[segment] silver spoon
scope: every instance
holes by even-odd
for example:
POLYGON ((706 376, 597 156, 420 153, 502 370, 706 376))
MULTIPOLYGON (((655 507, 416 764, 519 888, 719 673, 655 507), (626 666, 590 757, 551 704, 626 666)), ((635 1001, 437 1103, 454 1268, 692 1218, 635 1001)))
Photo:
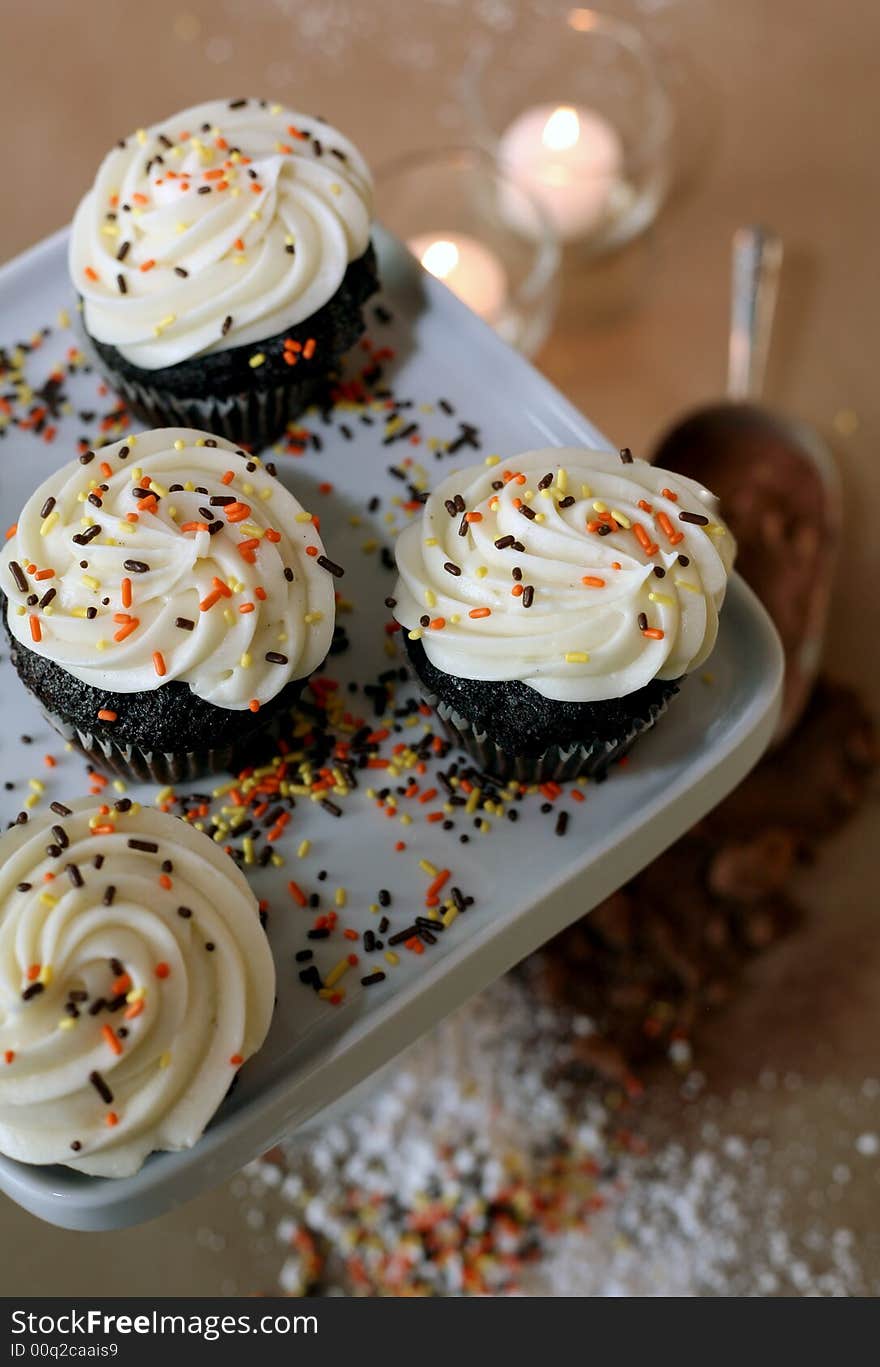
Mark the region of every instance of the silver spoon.
POLYGON ((720 496, 722 513, 738 541, 737 567, 763 601, 778 628, 786 652, 786 676, 777 742, 793 728, 807 701, 820 663, 840 521, 840 486, 836 467, 826 442, 808 425, 773 412, 760 404, 783 255, 781 239, 760 227, 740 228, 734 236, 727 400, 697 409, 675 425, 660 439, 652 458, 658 465, 690 475, 720 496))

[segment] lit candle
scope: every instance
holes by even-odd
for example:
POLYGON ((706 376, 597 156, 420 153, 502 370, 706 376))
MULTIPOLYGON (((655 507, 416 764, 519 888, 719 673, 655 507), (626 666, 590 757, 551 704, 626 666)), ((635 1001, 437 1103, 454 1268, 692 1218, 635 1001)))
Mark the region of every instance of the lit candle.
MULTIPOLYGON (((517 117, 500 138, 499 159, 508 170, 512 180, 537 201, 564 242, 596 232, 613 210, 616 190, 622 187, 623 147, 615 128, 597 112, 581 107, 543 105, 525 111, 517 117)), ((515 196, 507 196, 507 216, 525 224, 521 205, 515 196)))
POLYGON ((507 281, 505 271, 497 257, 486 247, 472 237, 458 233, 421 234, 409 240, 408 247, 417 256, 424 268, 450 288, 466 305, 488 322, 497 322, 507 296, 507 281))

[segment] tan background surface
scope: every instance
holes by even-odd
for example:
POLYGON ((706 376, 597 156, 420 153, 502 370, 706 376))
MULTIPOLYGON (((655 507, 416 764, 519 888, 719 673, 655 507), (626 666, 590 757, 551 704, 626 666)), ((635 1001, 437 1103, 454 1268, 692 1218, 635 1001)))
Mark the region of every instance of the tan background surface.
MULTIPOLYGON (((771 400, 810 420, 833 440, 843 469, 847 512, 844 548, 828 643, 828 662, 879 704, 878 521, 870 509, 880 504, 877 239, 878 181, 876 143, 880 101, 874 55, 880 48, 880 7, 872 0, 682 0, 645 6, 654 35, 668 50, 684 122, 680 149, 687 173, 652 237, 625 262, 627 283, 638 282, 634 305, 596 321, 597 299, 617 298, 616 280, 580 272, 568 275, 558 325, 537 364, 613 438, 639 449, 680 409, 716 393, 723 383, 730 234, 739 223, 759 218, 782 232, 788 251, 783 300, 770 377, 771 400), (858 429, 843 436, 841 413, 858 429)), ((471 42, 528 4, 458 0, 314 0, 156 0, 91 7, 58 0, 6 1, 0 33, 0 87, 5 191, 0 219, 0 260, 12 255, 66 221, 111 139, 204 97, 260 93, 324 113, 355 136, 374 164, 399 151, 466 138, 454 80, 471 42)), ((752 989, 707 1037, 716 1086, 750 1088, 764 1065, 798 1072, 801 1108, 820 1129, 837 1123, 823 1109, 823 1078, 854 1087, 880 1067, 880 954, 875 891, 876 802, 834 846, 801 892, 815 910, 813 929, 755 966, 752 989)), ((245 1291, 266 1286, 272 1244, 259 1229, 246 1232, 227 1190, 139 1231, 109 1236, 66 1235, 44 1227, 0 1198, 1 1292, 14 1293, 245 1291)), ((880 1184, 868 1172, 850 1186, 839 1215, 857 1227, 880 1228, 880 1184)), ((790 1114, 764 1099, 769 1135, 790 1125, 790 1114)))

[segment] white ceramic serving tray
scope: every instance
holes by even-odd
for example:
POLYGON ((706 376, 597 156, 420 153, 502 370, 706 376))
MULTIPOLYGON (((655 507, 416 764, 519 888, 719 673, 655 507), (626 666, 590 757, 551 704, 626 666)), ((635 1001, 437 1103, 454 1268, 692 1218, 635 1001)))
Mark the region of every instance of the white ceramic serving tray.
MULTIPOLYGON (((604 785, 587 787, 587 801, 565 803, 572 819, 564 840, 534 799, 523 802, 518 824, 497 820, 491 833, 460 845, 458 835, 417 820, 407 830, 381 816, 362 791, 346 798, 341 821, 311 804, 299 804, 281 849, 289 867, 259 871, 254 890, 271 901, 270 935, 278 969, 278 1004, 267 1044, 241 1071, 239 1084, 197 1146, 186 1152, 154 1155, 133 1178, 113 1181, 86 1177, 61 1167, 33 1167, 0 1158, 0 1188, 21 1205, 50 1223, 81 1230, 114 1228, 147 1220, 211 1187, 343 1096, 440 1019, 631 877, 721 799, 756 762, 774 729, 783 668, 780 647, 769 619, 748 588, 733 577, 711 666, 713 682, 691 678, 663 721, 604 785), (291 875, 306 885, 348 888, 345 924, 360 930, 377 926, 369 907, 381 886, 394 896, 392 933, 421 910, 426 879, 417 866, 421 857, 448 868, 476 903, 421 957, 403 952, 397 969, 360 951, 364 969, 375 961, 389 973, 385 982, 367 989, 349 972, 345 1004, 335 1007, 299 983, 294 958, 312 918, 292 904, 285 887, 291 875), (297 860, 295 848, 305 836, 313 843, 308 860, 297 860), (329 870, 325 885, 312 881, 321 868, 329 870), (395 854, 394 842, 405 836, 408 850, 395 854)), ((378 237, 389 325, 370 320, 373 341, 397 349, 386 375, 397 397, 415 400, 406 417, 419 422, 426 438, 453 439, 460 419, 480 427, 483 451, 438 459, 425 443, 383 445, 383 422, 364 427, 354 415, 337 415, 332 426, 313 424, 323 437, 323 452, 278 459, 279 471, 308 507, 320 507, 324 539, 332 555, 348 566, 341 588, 357 610, 345 619, 353 647, 327 664, 337 678, 367 681, 389 666, 383 627, 393 577, 360 547, 370 536, 391 540, 385 514, 405 489, 387 470, 408 455, 423 463, 431 479, 497 451, 505 458, 541 445, 607 444, 582 414, 383 232, 378 237), (383 507, 371 517, 365 506, 378 493, 383 507), (321 481, 333 482, 334 496, 317 493, 321 481), (436 405, 441 396, 455 407, 454 417, 436 405), (342 435, 338 422, 346 420, 354 439, 342 435), (349 525, 353 512, 364 519, 359 529, 349 525)), ((45 802, 86 792, 83 759, 65 752, 5 660, 0 665, 0 779, 15 782, 14 791, 0 790, 0 819, 4 825, 20 808, 32 775, 46 782, 45 802), (54 770, 42 767, 46 751, 59 758, 54 770)), ((0 270, 0 346, 31 336, 72 303, 65 267, 66 232, 59 233, 0 270)), ((95 430, 71 414, 60 418, 53 445, 12 426, 0 443, 0 526, 9 525, 32 488, 56 465, 73 457, 78 436, 95 430)), ((76 338, 55 330, 28 365, 35 377, 45 376, 76 338)), ((113 398, 98 399, 94 374, 70 383, 76 409, 107 410, 113 398)), ((338 937, 312 945, 325 972, 350 945, 338 937)), ((151 802, 156 791, 145 787, 130 793, 151 802)))

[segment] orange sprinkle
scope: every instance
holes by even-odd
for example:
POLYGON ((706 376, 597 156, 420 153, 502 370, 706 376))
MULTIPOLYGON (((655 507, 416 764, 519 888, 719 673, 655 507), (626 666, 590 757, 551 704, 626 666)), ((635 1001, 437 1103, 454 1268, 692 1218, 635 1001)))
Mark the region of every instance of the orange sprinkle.
POLYGON ((228 470, 221 477, 221 483, 228 486, 235 479, 234 471, 228 470))
POLYGON ((306 895, 298 884, 294 880, 290 880, 288 884, 288 891, 300 907, 305 907, 309 904, 306 895))
POLYGON ((165 890, 171 890, 172 886, 173 886, 172 881, 169 875, 162 873, 159 878, 159 885, 165 890))
POLYGON ((638 523, 633 523, 633 532, 640 545, 646 554, 651 555, 655 554, 658 548, 650 539, 644 527, 638 523))
POLYGON ((146 273, 155 267, 157 263, 155 259, 151 258, 140 264, 139 270, 143 273, 146 273))
POLYGON ((132 986, 132 980, 130 976, 126 971, 115 978, 111 986, 111 993, 115 996, 123 994, 129 991, 132 986))
POLYGON ((54 569, 46 568, 36 572, 34 576, 35 580, 41 581, 53 578, 55 574, 54 569))
POLYGON ((614 561, 611 566, 613 570, 618 571, 622 570, 622 566, 620 562, 614 561))
POLYGON ((92 828, 92 836, 111 835, 115 833, 115 827, 111 824, 102 824, 92 828))
POLYGON ((239 611, 242 615, 251 613, 255 610, 253 602, 246 602, 239 605, 239 611))
POLYGON ((132 601, 132 586, 130 578, 123 578, 121 582, 121 600, 123 608, 130 608, 132 601))
POLYGON ((114 641, 118 643, 122 642, 138 628, 140 624, 140 620, 136 618, 132 618, 129 622, 119 628, 119 629, 114 635, 114 641))
POLYGON ((216 590, 214 590, 201 600, 199 605, 200 611, 205 612, 209 610, 218 602, 222 595, 216 590))
POLYGON ((40 643, 42 636, 41 625, 38 617, 32 614, 29 616, 29 625, 32 638, 35 643, 40 643))
POLYGON ((438 617, 431 620, 429 626, 431 630, 441 630, 445 628, 446 624, 446 619, 443 617, 438 617))
POLYGON ((17 532, 17 522, 9 526, 5 534, 5 539, 8 540, 15 536, 17 532))
POLYGON ((236 1053, 231 1055, 229 1061, 231 1065, 237 1067, 244 1063, 243 1055, 236 1053))
POLYGON ((152 657, 153 663, 156 674, 160 677, 164 677, 167 671, 164 657, 160 651, 154 651, 152 657))
POLYGON ((84 275, 91 281, 98 282, 100 278, 98 274, 90 265, 84 268, 84 275))
POLYGON ((192 521, 182 524, 180 529, 182 532, 199 531, 208 531, 208 524, 202 521, 192 521))
POLYGON ((170 967, 166 961, 160 961, 155 965, 154 972, 157 979, 164 980, 170 976, 170 967))
POLYGON ((100 463, 100 472, 104 478, 110 478, 112 475, 112 467, 105 461, 100 463))
POLYGON ((302 352, 303 358, 308 361, 313 356, 316 349, 316 339, 312 337, 307 339, 303 347, 302 352))
POLYGON ((225 172, 221 169, 213 169, 203 173, 203 178, 206 180, 215 180, 223 178, 225 172))
POLYGON ((249 709, 252 713, 257 713, 260 709, 260 705, 259 700, 255 699, 251 699, 248 705, 249 709))
POLYGON ((656 628, 645 628, 642 632, 643 635, 649 639, 660 640, 664 639, 665 634, 663 630, 656 628))
POLYGON ((7 1065, 12 1063, 14 1061, 15 1055, 14 1051, 10 1049, 6 1049, 4 1053, 4 1060, 7 1065))
POLYGON ((225 506, 224 511, 229 522, 236 523, 244 520, 250 516, 251 510, 250 506, 241 502, 237 502, 225 506))
POLYGON ((123 1050, 122 1044, 110 1025, 104 1024, 101 1028, 101 1032, 105 1040, 112 1050, 117 1056, 122 1054, 123 1050))
POLYGON ((258 182, 252 182, 250 186, 252 193, 259 194, 263 192, 263 186, 258 182))
POLYGON ((489 617, 491 614, 491 609, 487 607, 482 607, 469 610, 469 617, 473 619, 480 619, 489 617))
POLYGON ((482 522, 483 516, 480 512, 475 511, 465 513, 465 521, 469 523, 477 523, 482 522))
POLYGON ((56 767, 57 763, 56 759, 50 754, 46 754, 44 757, 44 763, 47 767, 52 768, 56 767))
POLYGON ((256 586, 254 592, 256 598, 260 601, 265 601, 267 597, 265 589, 261 586, 256 586))
POLYGON ((39 976, 41 969, 41 964, 31 964, 26 971, 26 979, 30 982, 35 981, 39 976))
POLYGON ((317 546, 306 546, 306 553, 311 557, 316 557, 319 552, 317 546))
POLYGON ((645 500, 641 498, 638 503, 638 507, 647 513, 652 513, 653 509, 652 505, 645 500))
POLYGON ((272 528, 268 528, 264 533, 265 539, 274 544, 280 542, 281 538, 281 534, 276 530, 272 528))
POLYGON ((115 1127, 119 1122, 119 1118, 116 1112, 110 1110, 105 1117, 105 1122, 108 1127, 115 1127))
POLYGON ((583 577, 581 582, 586 586, 597 588, 602 588, 606 586, 606 582, 602 577, 588 575, 583 577))
POLYGON ((98 709, 97 716, 99 720, 110 723, 115 722, 118 718, 117 712, 111 709, 98 709))
POLYGON ((450 869, 442 869, 436 876, 425 892, 427 897, 436 897, 450 877, 450 869))
POLYGON ((678 502, 678 495, 668 488, 664 487, 661 491, 662 496, 674 502, 678 502))
POLYGON ((143 999, 139 999, 130 1006, 124 1013, 124 1017, 127 1021, 133 1019, 140 1015, 145 1009, 143 999))
POLYGON ((140 205, 144 205, 149 202, 147 196, 140 192, 133 192, 132 197, 134 202, 140 205))

